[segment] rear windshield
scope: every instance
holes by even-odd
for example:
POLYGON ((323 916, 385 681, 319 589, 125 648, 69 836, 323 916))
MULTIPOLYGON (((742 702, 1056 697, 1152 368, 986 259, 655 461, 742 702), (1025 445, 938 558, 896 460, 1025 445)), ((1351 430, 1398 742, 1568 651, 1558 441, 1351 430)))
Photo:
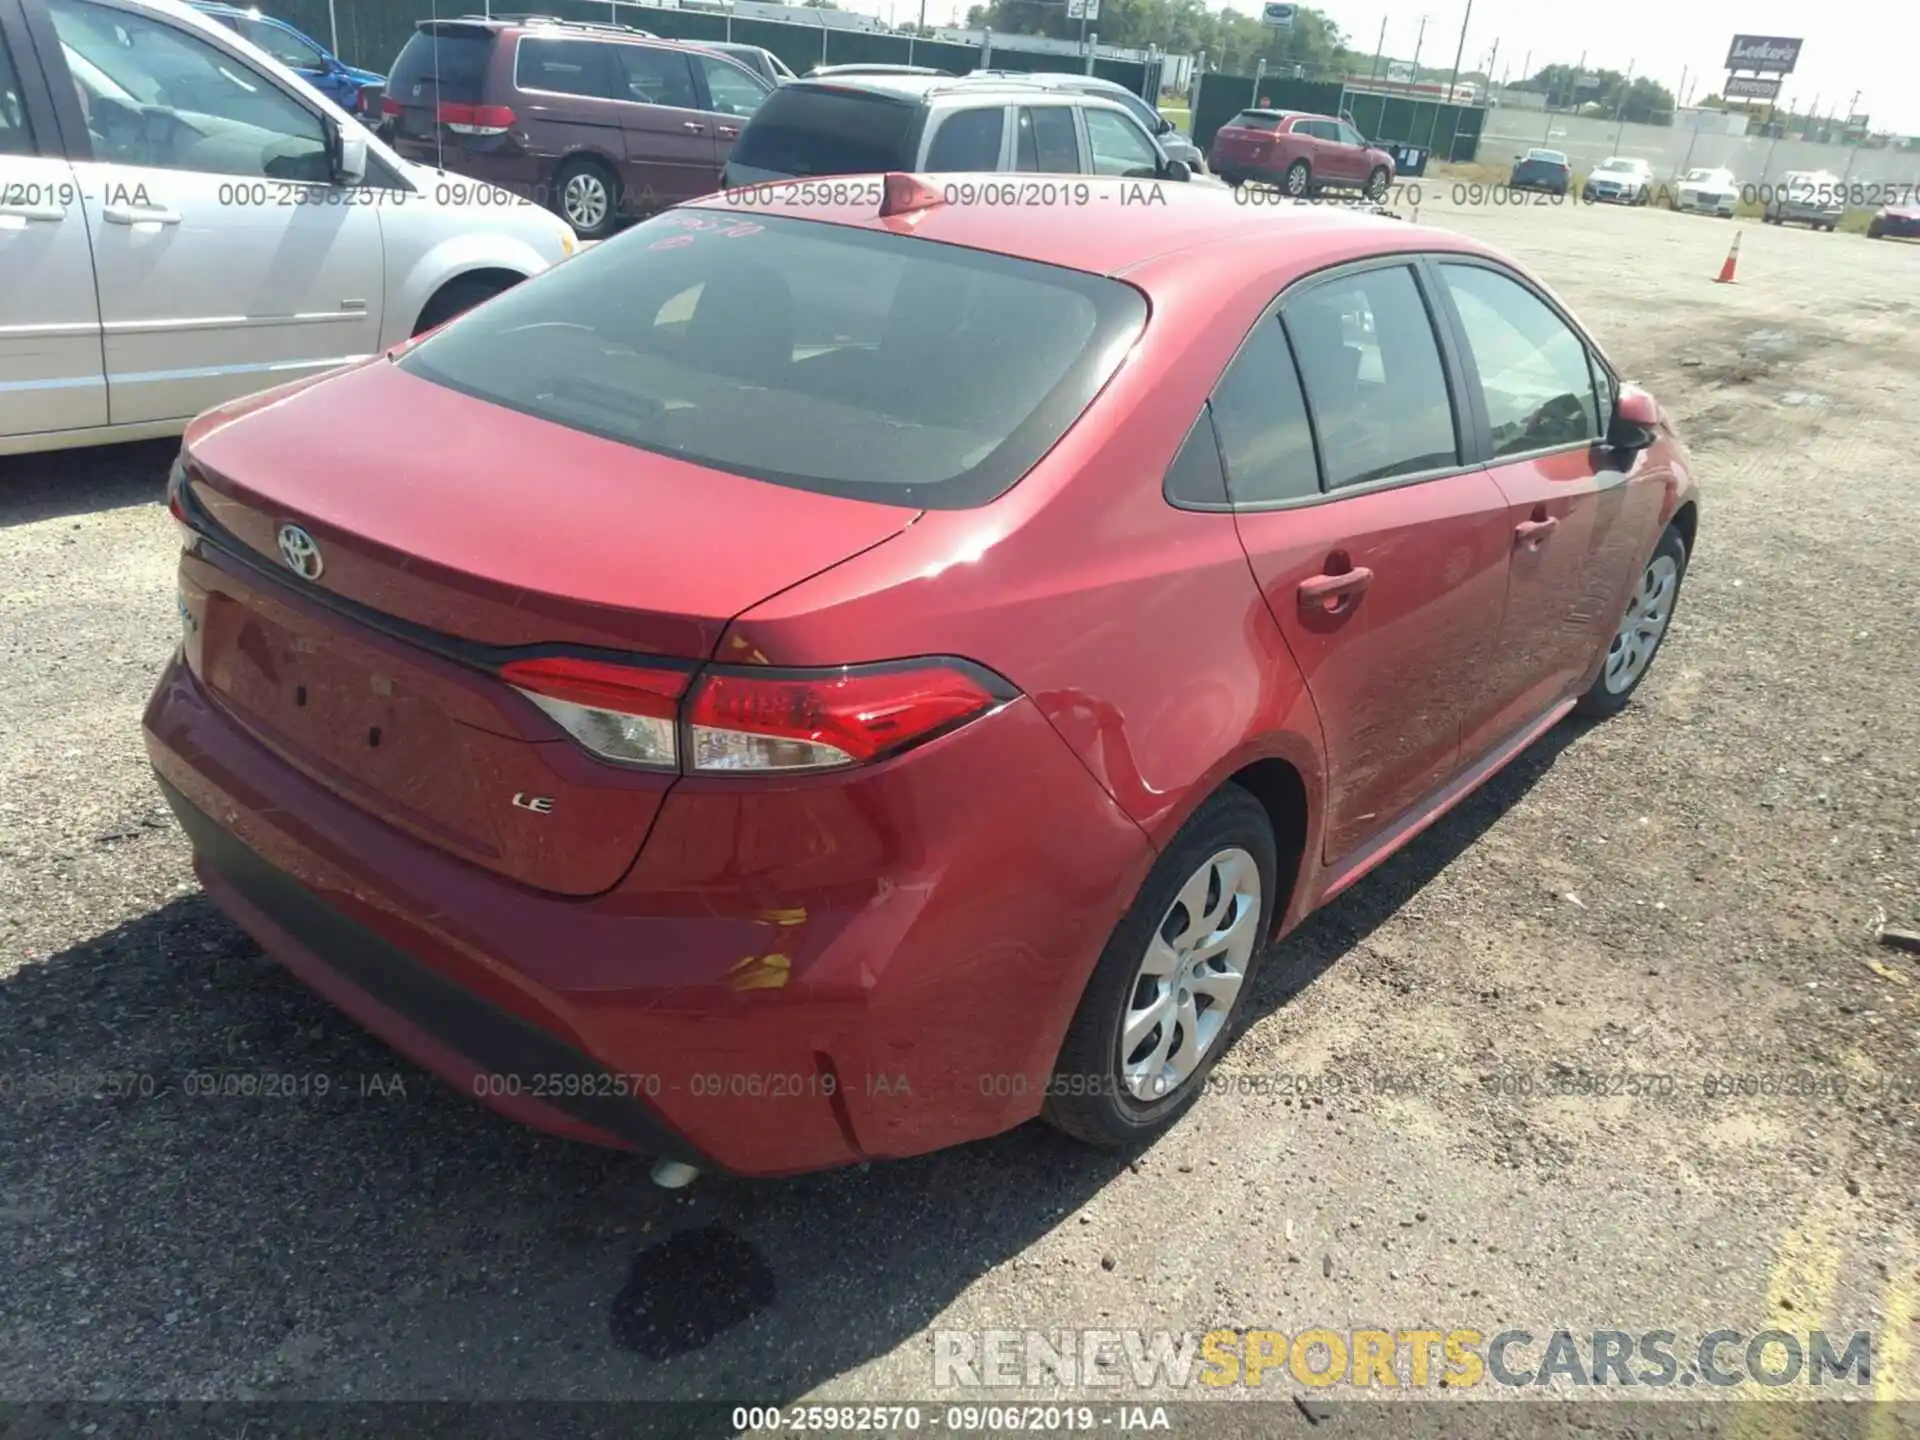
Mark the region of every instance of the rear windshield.
POLYGON ((793 218, 687 208, 655 218, 466 314, 396 362, 419 377, 544 420, 698 464, 804 489, 917 507, 960 508, 986 502, 1013 484, 1066 432, 1117 366, 1147 316, 1143 296, 1112 279, 965 248, 793 218))
POLYGON ((860 90, 804 85, 779 88, 759 109, 730 152, 735 164, 784 176, 843 175, 912 169, 918 138, 921 107, 907 101, 860 90))
POLYGON ((496 33, 490 29, 441 23, 418 27, 404 45, 389 76, 385 93, 400 102, 430 104, 438 100, 469 104, 482 103, 486 68, 496 33))
POLYGON ((1277 129, 1281 118, 1275 115, 1249 111, 1243 111, 1230 122, 1234 127, 1245 129, 1271 131, 1277 129))

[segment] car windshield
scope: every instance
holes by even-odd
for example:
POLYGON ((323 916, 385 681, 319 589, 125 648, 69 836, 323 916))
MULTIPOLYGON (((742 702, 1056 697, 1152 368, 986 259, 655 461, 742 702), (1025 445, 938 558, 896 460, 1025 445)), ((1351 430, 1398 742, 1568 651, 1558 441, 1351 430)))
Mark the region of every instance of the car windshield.
POLYGON ((1273 114, 1254 111, 1243 111, 1229 123, 1235 127, 1245 129, 1267 131, 1275 130, 1279 123, 1279 117, 1273 114))
POLYGON ((1633 172, 1639 170, 1644 164, 1640 161, 1615 157, 1607 159, 1597 168, 1601 171, 1612 172, 1633 172))
POLYGON ((1725 178, 1725 172, 1712 169, 1697 169, 1688 172, 1684 179, 1690 183, 1717 183, 1725 178))
POLYGON ((898 504, 946 508, 982 503, 1012 485, 1065 433, 1117 365, 1147 316, 1143 296, 1117 280, 956 246, 793 218, 691 208, 658 217, 459 318, 396 362, 413 375, 525 414, 696 464, 806 489, 898 504))
POLYGON ((1561 152, 1537 149, 1528 152, 1528 159, 1555 164, 1566 164, 1566 156, 1561 152))

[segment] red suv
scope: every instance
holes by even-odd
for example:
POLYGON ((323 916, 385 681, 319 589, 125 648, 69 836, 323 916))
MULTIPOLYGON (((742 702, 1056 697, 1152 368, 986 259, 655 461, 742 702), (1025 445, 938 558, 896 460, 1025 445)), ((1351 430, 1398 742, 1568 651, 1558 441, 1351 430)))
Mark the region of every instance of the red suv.
POLYGON ((420 21, 396 60, 382 101, 383 127, 397 150, 412 160, 491 183, 556 210, 584 238, 604 237, 627 215, 646 214, 713 191, 740 129, 775 87, 739 63, 710 49, 670 42, 624 27, 532 19, 420 21))
POLYGON ((1339 118, 1273 109, 1248 109, 1242 111, 1215 134, 1209 148, 1208 165, 1216 174, 1235 187, 1252 180, 1278 186, 1291 196, 1306 197, 1326 188, 1358 189, 1374 199, 1384 195, 1396 172, 1391 154, 1367 142, 1349 122, 1339 118))
POLYGON ((1113 225, 1138 180, 1059 176, 1087 202, 1063 208, 941 203, 1000 178, 891 176, 759 186, 752 206, 714 199, 655 218, 384 356, 208 412, 189 430, 169 493, 186 541, 178 579, 185 635, 145 713, 147 749, 210 895, 276 957, 351 1015, 469 1095, 554 1132, 761 1175, 909 1154, 999 1132, 1038 1114, 1097 1145, 1150 1138, 1191 1104, 1243 1016, 1267 944, 1365 875, 1570 712, 1617 712, 1643 680, 1674 612, 1697 523, 1690 465, 1653 399, 1628 385, 1555 297, 1513 262, 1459 234, 1326 209, 1247 210, 1225 192, 1177 185, 1113 225))

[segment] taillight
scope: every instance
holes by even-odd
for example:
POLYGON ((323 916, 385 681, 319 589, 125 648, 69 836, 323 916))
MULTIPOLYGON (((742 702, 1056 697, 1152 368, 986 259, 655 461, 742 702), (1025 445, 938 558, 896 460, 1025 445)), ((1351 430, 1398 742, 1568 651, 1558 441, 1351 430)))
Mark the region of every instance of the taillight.
POLYGON ((677 721, 679 701, 689 678, 689 672, 564 657, 548 657, 510 662, 501 669, 501 677, 549 715, 582 745, 604 758, 631 765, 670 770, 678 768, 677 721))
POLYGON ((176 459, 170 471, 167 484, 167 506, 171 517, 181 529, 183 542, 191 541, 197 534, 186 506, 185 488, 187 483, 187 476, 183 459, 176 459))
POLYGON ((516 119, 510 107, 498 105, 474 105, 442 101, 437 108, 437 119, 455 133, 471 135, 496 135, 505 133, 516 119))
POLYGON ((383 96, 381 102, 381 113, 383 117, 392 118, 400 117, 404 112, 402 104, 389 96, 383 96))
POLYGON ((698 674, 641 664, 615 664, 566 656, 509 662, 500 674, 595 755, 624 764, 695 774, 791 773, 826 770, 874 762, 945 733, 998 707, 1016 693, 1005 681, 965 661, 938 659, 805 671, 713 666, 698 674))
POLYGON ((874 761, 930 738, 990 710, 1007 698, 1004 687, 972 668, 941 660, 891 666, 767 674, 745 668, 710 671, 699 680, 687 704, 691 772, 795 771, 825 769, 874 761))

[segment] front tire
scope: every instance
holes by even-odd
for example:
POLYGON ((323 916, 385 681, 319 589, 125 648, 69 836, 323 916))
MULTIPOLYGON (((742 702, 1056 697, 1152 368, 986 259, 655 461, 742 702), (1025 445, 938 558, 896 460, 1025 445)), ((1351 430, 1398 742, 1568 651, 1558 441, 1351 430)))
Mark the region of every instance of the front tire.
POLYGON ((1866 233, 1868 238, 1877 240, 1883 238, 1885 233, 1883 224, 1877 219, 1870 222, 1866 233))
POLYGON ((1670 626, 1689 559, 1685 542, 1677 528, 1666 528, 1627 601, 1615 635, 1592 686, 1575 706, 1579 713, 1599 718, 1608 718, 1622 711, 1651 666, 1670 626))
POLYGON ((1385 166, 1377 166, 1369 174, 1364 193, 1367 199, 1378 202, 1386 195, 1389 183, 1389 173, 1385 166))
POLYGON ((1309 198, 1312 192, 1311 170, 1308 162, 1303 159, 1294 161, 1284 173, 1283 188, 1287 195, 1294 198, 1309 198))
POLYGON ((1063 1042, 1042 1114, 1051 1125, 1088 1144, 1107 1150, 1144 1143, 1168 1130, 1201 1093, 1208 1073, 1229 1044, 1272 924, 1278 894, 1276 840, 1264 807, 1245 789, 1229 784, 1207 799, 1158 858, 1099 959, 1063 1042))

